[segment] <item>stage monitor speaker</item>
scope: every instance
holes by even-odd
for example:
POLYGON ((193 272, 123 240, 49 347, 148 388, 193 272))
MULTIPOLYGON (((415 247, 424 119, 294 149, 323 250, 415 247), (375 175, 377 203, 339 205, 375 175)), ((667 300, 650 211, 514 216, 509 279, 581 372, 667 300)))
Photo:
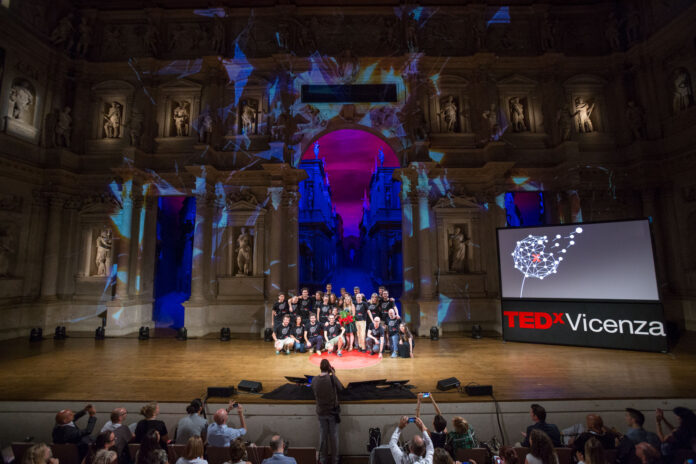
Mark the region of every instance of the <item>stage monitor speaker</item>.
POLYGON ((460 386, 460 382, 457 378, 453 377, 445 379, 443 379, 438 381, 437 384, 437 389, 443 391, 449 390, 452 389, 457 388, 460 386))
POLYGON ((464 387, 466 392, 469 396, 491 396, 493 393, 492 385, 468 385, 464 387))
POLYGON ((233 396, 236 392, 234 386, 230 386, 226 387, 207 387, 207 397, 209 398, 213 397, 218 398, 225 398, 233 396))
POLYGON ((262 389, 262 383, 260 382, 250 381, 246 380, 242 380, 238 385, 238 389, 241 391, 256 393, 260 392, 262 389))

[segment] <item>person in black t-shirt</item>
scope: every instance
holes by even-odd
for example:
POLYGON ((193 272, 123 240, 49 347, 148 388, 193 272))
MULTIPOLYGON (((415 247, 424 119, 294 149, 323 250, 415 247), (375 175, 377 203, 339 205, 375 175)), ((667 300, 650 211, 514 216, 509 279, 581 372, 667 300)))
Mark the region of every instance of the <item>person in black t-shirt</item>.
POLYGON ((316 315, 317 319, 322 326, 328 322, 328 317, 332 311, 332 307, 329 301, 329 297, 327 295, 323 295, 322 304, 316 308, 316 315))
POLYGON ((399 338, 399 326, 401 319, 395 314, 395 310, 392 308, 388 310, 388 317, 386 321, 387 329, 389 340, 389 347, 392 353, 390 357, 394 358, 398 356, 398 352, 397 350, 399 338))
POLYGON ((284 315, 289 313, 289 303, 285 299, 285 293, 278 293, 278 300, 273 306, 273 323, 274 329, 282 324, 282 320, 284 315))
POLYGON ((360 293, 356 295, 355 312, 355 320, 359 351, 364 352, 366 348, 365 342, 368 313, 367 315, 368 305, 364 300, 364 295, 360 293))
POLYGON ((380 358, 382 357, 382 353, 384 346, 384 333, 385 335, 384 327, 381 326, 381 322, 379 317, 374 317, 372 326, 367 330, 367 339, 366 343, 368 352, 372 355, 378 353, 380 358))
POLYGON ((386 317, 390 309, 395 309, 396 314, 398 315, 398 311, 395 305, 394 300, 389 297, 389 292, 385 289, 383 292, 382 297, 380 301, 380 306, 382 317, 386 317))
POLYGON ((310 353, 316 352, 320 353, 322 351, 323 343, 322 325, 317 320, 316 314, 312 313, 310 316, 309 321, 305 325, 305 331, 304 338, 306 343, 306 347, 310 349, 310 353))
POLYGON ((285 350, 286 355, 290 353, 290 347, 294 346, 294 341, 291 335, 291 328, 289 323, 290 319, 290 315, 286 315, 283 317, 283 321, 281 325, 277 327, 273 333, 274 345, 276 350, 276 354, 279 354, 281 350, 285 350))
POLYGON ((323 300, 323 293, 320 291, 316 291, 314 296, 313 303, 313 310, 316 310, 317 306, 321 305, 323 300))
POLYGON ((353 291, 352 300, 353 304, 356 304, 357 302, 357 295, 360 294, 360 289, 358 286, 354 286, 353 291))
POLYGON ((304 334, 305 330, 302 317, 297 315, 295 319, 295 325, 293 325, 290 334, 294 341, 294 348, 295 352, 305 353, 306 349, 305 340, 304 334))
POLYGON ((299 308, 298 310, 300 315, 306 320, 309 316, 309 314, 313 311, 314 307, 313 300, 309 297, 309 293, 307 288, 302 288, 302 295, 299 301, 299 308))
POLYGON ((338 356, 342 356, 342 349, 345 343, 345 340, 343 336, 345 329, 341 325, 336 322, 336 317, 332 314, 330 314, 328 324, 324 328, 324 337, 326 344, 326 349, 328 353, 331 353, 336 346, 338 356))
POLYGON ((378 296, 376 293, 372 293, 370 300, 367 303, 368 307, 367 312, 370 324, 371 325, 376 317, 382 318, 381 309, 378 296))
POLYGON ((299 297, 296 295, 289 299, 288 312, 291 316, 296 315, 302 315, 300 314, 299 305, 299 297))

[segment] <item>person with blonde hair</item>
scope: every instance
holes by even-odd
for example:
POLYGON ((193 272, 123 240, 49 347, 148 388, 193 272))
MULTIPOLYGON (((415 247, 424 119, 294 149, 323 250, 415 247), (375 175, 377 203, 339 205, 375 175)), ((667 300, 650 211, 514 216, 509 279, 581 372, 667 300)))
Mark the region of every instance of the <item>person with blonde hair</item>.
POLYGON ((463 417, 457 416, 452 419, 453 429, 455 430, 450 431, 447 436, 446 447, 451 453, 453 456, 456 455, 456 450, 460 448, 463 449, 470 449, 475 448, 479 445, 473 429, 471 426, 463 417))
POLYGON ((582 453, 578 451, 575 453, 578 460, 578 464, 606 464, 605 460, 604 449, 601 442, 597 438, 591 437, 584 443, 584 449, 582 453))
POLYGON ((118 457, 117 452, 106 449, 100 449, 95 455, 93 459, 92 464, 111 464, 116 462, 118 457))
POLYGON ((160 439, 160 447, 164 450, 166 450, 168 439, 168 432, 165 423, 157 418, 159 414, 159 405, 155 402, 151 402, 141 408, 140 414, 144 416, 144 418, 138 422, 134 433, 134 443, 142 443, 149 431, 154 430, 158 432, 160 439))
POLYGON ((26 450, 23 456, 22 464, 59 464, 59 460, 53 457, 51 448, 46 443, 39 443, 33 445, 26 450))
POLYGON ((203 459, 204 453, 204 447, 202 438, 197 435, 192 435, 187 441, 184 453, 176 462, 176 464, 207 464, 207 460, 203 459))
POLYGON ((346 341, 347 351, 352 351, 354 346, 356 329, 355 316, 356 318, 356 309, 354 304, 350 295, 346 294, 344 297, 342 306, 341 311, 348 311, 348 314, 353 318, 352 322, 344 324, 346 341))

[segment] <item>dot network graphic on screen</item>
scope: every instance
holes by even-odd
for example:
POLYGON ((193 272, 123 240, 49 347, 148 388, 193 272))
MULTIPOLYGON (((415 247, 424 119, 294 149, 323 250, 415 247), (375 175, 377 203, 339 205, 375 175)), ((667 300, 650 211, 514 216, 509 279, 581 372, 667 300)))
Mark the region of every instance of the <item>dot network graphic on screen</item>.
POLYGON ((655 272, 649 224, 647 220, 613 222, 528 228, 498 229, 499 260, 503 298, 546 299, 629 300, 648 301, 659 301, 655 272))

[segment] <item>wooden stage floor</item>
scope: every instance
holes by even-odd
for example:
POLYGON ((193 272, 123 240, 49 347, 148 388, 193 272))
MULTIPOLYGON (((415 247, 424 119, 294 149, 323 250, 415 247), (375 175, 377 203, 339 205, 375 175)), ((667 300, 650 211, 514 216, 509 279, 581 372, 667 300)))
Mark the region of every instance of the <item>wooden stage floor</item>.
MULTIPOLYGON (((23 339, 0 342, 0 399, 7 401, 137 401, 188 402, 193 398, 203 396, 208 386, 236 385, 243 379, 261 381, 265 393, 285 383, 284 377, 318 373, 318 368, 308 360, 309 354, 276 355, 271 344, 258 340, 234 339, 228 343, 209 338, 193 339, 183 342, 168 338, 155 338, 145 341, 129 338, 108 338, 101 342, 90 338, 69 338, 64 341, 45 340, 36 344, 23 339)), ((696 396, 696 337, 687 332, 669 354, 503 342, 499 339, 443 338, 438 341, 418 339, 415 359, 392 359, 387 357, 372 367, 339 371, 338 376, 345 382, 385 378, 391 380, 409 379, 418 391, 432 391, 438 379, 455 376, 464 384, 471 382, 493 385, 496 399, 502 401, 567 399, 650 398, 684 398, 696 396)), ((464 394, 454 391, 437 395, 444 402, 487 401, 487 397, 469 398, 464 394)), ((244 394, 239 401, 264 402, 258 395, 244 394)))

